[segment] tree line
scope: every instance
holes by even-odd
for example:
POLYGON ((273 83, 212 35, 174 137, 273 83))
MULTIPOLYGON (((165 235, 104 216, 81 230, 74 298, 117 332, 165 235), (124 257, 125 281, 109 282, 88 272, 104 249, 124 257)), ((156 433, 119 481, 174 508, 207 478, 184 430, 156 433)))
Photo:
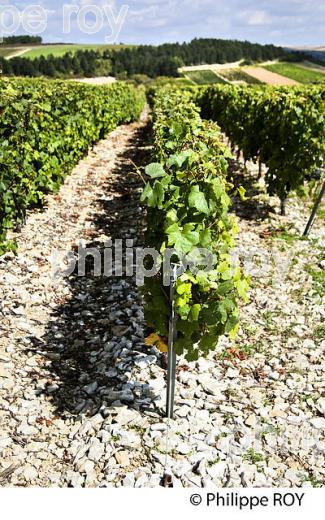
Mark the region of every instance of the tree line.
POLYGON ((114 56, 113 65, 113 71, 115 75, 125 71, 129 74, 146 74, 153 77, 164 75, 173 76, 178 76, 177 70, 179 66, 232 62, 244 59, 254 61, 264 61, 273 59, 281 56, 285 53, 282 48, 271 45, 267 45, 253 44, 247 41, 212 39, 195 39, 188 43, 165 44, 157 46, 143 45, 133 48, 126 48, 121 50, 114 56))
POLYGON ((8 36, 3 38, 3 45, 12 45, 23 44, 38 45, 42 44, 42 37, 38 36, 24 35, 18 35, 16 36, 8 36))
POLYGON ((61 56, 54 56, 51 54, 46 57, 42 56, 32 59, 21 57, 17 57, 10 60, 0 59, 0 65, 3 75, 8 75, 36 77, 43 76, 54 78, 83 77, 106 76, 112 72, 110 60, 101 53, 97 51, 87 50, 83 51, 79 50, 74 53, 69 52, 61 56))
POLYGON ((271 45, 254 44, 247 41, 212 39, 195 39, 188 43, 163 44, 158 46, 148 45, 142 45, 128 48, 108 49, 103 52, 91 50, 80 50, 74 53, 69 52, 59 58, 52 55, 36 58, 32 60, 24 57, 17 57, 10 60, 0 59, 0 67, 5 75, 64 77, 92 76, 107 75, 111 74, 118 77, 130 77, 134 74, 144 74, 150 77, 166 76, 177 77, 179 66, 233 62, 243 59, 253 61, 263 61, 275 59, 284 55, 284 49, 271 45))

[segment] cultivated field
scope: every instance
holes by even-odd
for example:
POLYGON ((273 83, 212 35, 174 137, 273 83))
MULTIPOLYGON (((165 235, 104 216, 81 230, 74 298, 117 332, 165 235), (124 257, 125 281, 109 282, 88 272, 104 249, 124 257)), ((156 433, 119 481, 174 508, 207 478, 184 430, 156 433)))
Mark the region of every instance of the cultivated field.
POLYGON ((314 70, 309 66, 306 67, 301 65, 290 63, 281 62, 272 64, 268 65, 265 65, 264 68, 272 73, 280 74, 281 75, 297 82, 305 84, 314 83, 325 83, 325 69, 314 70))
POLYGON ((218 63, 212 64, 199 65, 189 66, 180 67, 178 72, 188 73, 186 72, 193 71, 203 71, 208 70, 219 71, 225 69, 238 67, 241 64, 242 60, 234 62, 222 64, 218 63))
POLYGON ((254 78, 260 82, 265 83, 271 85, 282 85, 287 86, 294 85, 298 85, 298 81, 291 79, 262 67, 255 67, 246 67, 245 72, 250 76, 254 78))
POLYGON ((183 73, 185 77, 189 79, 193 82, 198 85, 209 84, 224 83, 226 82, 222 77, 212 70, 210 69, 201 69, 203 70, 198 70, 188 71, 185 73, 183 73))
POLYGON ((223 69, 219 71, 219 75, 223 77, 227 80, 234 83, 238 82, 242 83, 253 84, 258 84, 262 82, 247 73, 244 68, 232 68, 234 69, 229 68, 231 69, 223 69))
POLYGON ((127 47, 132 47, 129 45, 114 45, 92 44, 59 44, 55 45, 51 44, 48 45, 45 44, 37 46, 25 46, 0 47, 0 56, 13 57, 18 54, 31 59, 42 56, 46 57, 51 54, 56 57, 62 56, 69 51, 73 53, 79 50, 95 50, 104 51, 108 49, 117 49, 127 47))

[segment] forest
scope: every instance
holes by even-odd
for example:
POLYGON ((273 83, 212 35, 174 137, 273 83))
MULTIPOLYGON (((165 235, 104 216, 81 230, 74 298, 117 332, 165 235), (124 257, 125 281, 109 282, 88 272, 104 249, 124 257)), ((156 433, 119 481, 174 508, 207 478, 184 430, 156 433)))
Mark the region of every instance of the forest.
POLYGON ((15 45, 20 44, 27 45, 25 44, 32 45, 41 45, 43 41, 42 37, 38 36, 26 35, 11 35, 13 36, 8 36, 3 38, 3 45, 15 45))

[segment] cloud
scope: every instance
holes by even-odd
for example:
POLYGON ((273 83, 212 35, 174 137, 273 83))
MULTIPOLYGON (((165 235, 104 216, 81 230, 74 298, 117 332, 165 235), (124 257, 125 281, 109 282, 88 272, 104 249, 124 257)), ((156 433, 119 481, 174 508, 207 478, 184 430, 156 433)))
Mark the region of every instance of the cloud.
MULTIPOLYGON (((108 26, 95 35, 82 34, 77 23, 71 24, 71 34, 67 35, 63 34, 63 5, 69 3, 76 6, 83 7, 94 5, 100 7, 112 5, 117 16, 123 5, 128 5, 128 12, 119 36, 119 40, 129 43, 160 43, 168 41, 180 41, 189 40, 195 37, 208 37, 246 39, 263 43, 272 43, 286 45, 324 45, 325 9, 325 0, 253 0, 70 0, 66 1, 50 0, 40 0, 39 4, 48 10, 48 29, 45 35, 45 40, 85 42, 103 42, 108 26)), ((17 2, 13 0, 13 4, 22 8, 33 4, 34 0, 17 2)), ((7 4, 9 0, 0 0, 0 4, 7 4)))
POLYGON ((270 23, 272 18, 271 17, 266 11, 256 10, 254 11, 247 11, 242 13, 242 17, 244 21, 246 21, 247 25, 266 25, 270 23))

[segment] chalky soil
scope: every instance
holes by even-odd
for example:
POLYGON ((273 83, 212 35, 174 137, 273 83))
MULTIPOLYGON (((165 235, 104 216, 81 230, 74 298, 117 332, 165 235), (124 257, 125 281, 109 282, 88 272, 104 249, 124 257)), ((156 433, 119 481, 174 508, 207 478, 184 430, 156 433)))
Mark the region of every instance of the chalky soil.
MULTIPOLYGON (((167 459, 174 487, 271 486, 280 487, 320 485, 324 478, 324 461, 321 442, 324 428, 324 400, 322 396, 324 332, 320 325, 324 313, 317 277, 311 267, 319 274, 324 267, 319 256, 324 244, 324 232, 317 220, 309 241, 298 241, 295 234, 303 229, 308 211, 294 199, 290 200, 286 219, 280 218, 274 211, 277 202, 268 198, 260 186, 246 205, 236 202, 234 209, 239 217, 238 256, 252 276, 251 301, 242 310, 242 326, 236 343, 231 345, 223 338, 216 352, 196 363, 178 362, 175 419, 171 421, 166 453, 167 422, 164 418, 166 392, 165 373, 160 353, 144 345, 143 301, 132 277, 112 278, 94 275, 92 262, 88 259, 86 276, 52 279, 51 258, 55 250, 76 252, 80 239, 86 247, 103 251, 108 240, 129 239, 141 247, 145 225, 145 215, 139 203, 142 183, 134 165, 142 166, 149 161, 148 124, 145 116, 140 123, 119 127, 97 146, 75 169, 57 195, 49 196, 44 211, 30 211, 26 225, 17 236, 19 253, 5 255, 0 260, 0 486, 153 487, 161 485, 167 459), (284 238, 277 230, 284 225, 294 238, 284 238)), ((258 176, 253 166, 249 164, 250 176, 258 176)))

